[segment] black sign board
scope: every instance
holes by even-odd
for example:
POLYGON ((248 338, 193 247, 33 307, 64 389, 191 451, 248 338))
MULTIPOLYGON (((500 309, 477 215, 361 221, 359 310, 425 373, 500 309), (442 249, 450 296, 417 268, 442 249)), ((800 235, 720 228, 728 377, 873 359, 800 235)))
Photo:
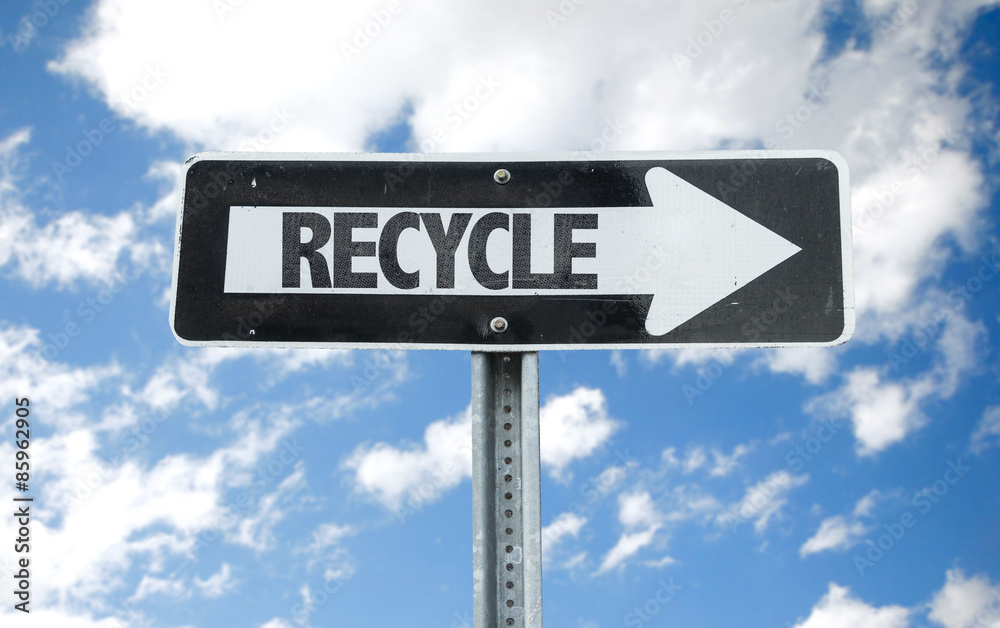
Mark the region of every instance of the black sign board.
POLYGON ((170 325, 181 342, 189 345, 500 350, 722 346, 829 346, 846 341, 855 329, 848 173, 843 157, 829 151, 745 151, 741 152, 439 155, 201 153, 187 161, 175 257, 170 325))

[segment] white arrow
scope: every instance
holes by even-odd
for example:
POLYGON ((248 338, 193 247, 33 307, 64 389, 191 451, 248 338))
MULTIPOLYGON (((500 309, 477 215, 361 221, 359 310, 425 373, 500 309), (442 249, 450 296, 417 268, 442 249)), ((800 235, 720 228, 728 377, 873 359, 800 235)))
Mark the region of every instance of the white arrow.
MULTIPOLYGON (((519 209, 267 207, 231 207, 225 281, 226 293, 339 294, 442 294, 491 296, 653 295, 645 324, 647 332, 655 336, 666 334, 799 252, 800 248, 665 169, 657 166, 646 173, 646 184, 654 206, 648 207, 519 209), (287 212, 311 212, 323 216, 332 225, 338 212, 377 214, 377 228, 354 228, 350 237, 355 242, 378 242, 380 230, 390 218, 403 212, 440 214, 444 227, 450 230, 454 214, 472 214, 455 254, 454 286, 437 286, 437 255, 424 226, 402 230, 396 244, 396 257, 403 272, 420 272, 419 285, 404 290, 393 286, 380 271, 379 260, 374 256, 352 257, 350 270, 355 273, 373 273, 378 280, 373 288, 312 286, 311 263, 301 263, 300 287, 291 288, 282 286, 282 215, 287 212), (573 243, 596 243, 596 258, 577 257, 571 261, 573 274, 597 274, 597 284, 590 288, 525 289, 507 286, 496 290, 482 286, 472 274, 469 259, 469 232, 481 217, 498 212, 504 214, 531 214, 531 272, 553 272, 553 220, 543 219, 554 214, 597 214, 599 228, 573 230, 573 243)), ((490 232, 485 252, 489 267, 493 273, 504 273, 512 267, 512 235, 502 228, 490 232)), ((317 250, 329 264, 333 259, 334 237, 317 250)), ((313 235, 304 227, 299 242, 310 242, 313 235)))
POLYGON ((724 203, 663 168, 648 170, 645 179, 654 207, 638 208, 641 217, 629 220, 642 228, 617 233, 612 228, 609 246, 627 256, 618 267, 627 272, 631 267, 633 281, 648 275, 647 288, 640 287, 639 294, 654 294, 645 325, 648 332, 655 336, 666 334, 799 252, 801 248, 762 226, 724 203), (660 259, 664 264, 652 269, 660 259), (649 268, 649 273, 642 273, 642 268, 649 268))

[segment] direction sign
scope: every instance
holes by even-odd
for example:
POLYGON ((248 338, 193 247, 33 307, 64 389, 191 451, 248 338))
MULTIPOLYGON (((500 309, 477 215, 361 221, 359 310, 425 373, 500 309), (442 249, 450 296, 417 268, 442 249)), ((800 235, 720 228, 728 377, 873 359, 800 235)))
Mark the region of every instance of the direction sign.
POLYGON ((842 157, 829 151, 745 151, 693 153, 507 154, 451 155, 201 153, 187 162, 174 271, 171 326, 184 344, 226 346, 304 346, 515 350, 705 346, 828 346, 847 341, 854 328, 848 169, 842 157))

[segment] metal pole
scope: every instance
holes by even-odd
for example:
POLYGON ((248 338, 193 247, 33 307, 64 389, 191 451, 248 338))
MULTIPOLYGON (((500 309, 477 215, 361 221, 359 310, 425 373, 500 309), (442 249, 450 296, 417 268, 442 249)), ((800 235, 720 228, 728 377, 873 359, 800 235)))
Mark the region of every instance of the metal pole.
POLYGON ((538 353, 492 353, 472 352, 473 498, 474 628, 504 628, 508 626, 542 628, 539 413, 538 353))

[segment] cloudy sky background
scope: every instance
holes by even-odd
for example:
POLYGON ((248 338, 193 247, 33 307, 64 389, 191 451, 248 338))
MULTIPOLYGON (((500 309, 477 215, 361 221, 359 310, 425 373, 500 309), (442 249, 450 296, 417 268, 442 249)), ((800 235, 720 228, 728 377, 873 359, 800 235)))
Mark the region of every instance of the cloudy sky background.
POLYGON ((14 520, 0 517, 0 621, 16 625, 102 627, 410 625, 454 627, 472 621, 469 354, 195 349, 179 346, 166 325, 180 163, 199 150, 456 152, 546 150, 835 149, 851 164, 858 322, 855 339, 838 349, 543 353, 541 359, 545 618, 553 626, 864 626, 874 628, 1000 626, 1000 496, 995 486, 1000 468, 998 149, 1000 6, 980 0, 802 0, 461 2, 253 0, 53 0, 4 3, 0 11, 0 463, 10 476, 0 483, 0 502, 12 503, 14 397, 32 399, 32 614, 13 611, 14 520))

